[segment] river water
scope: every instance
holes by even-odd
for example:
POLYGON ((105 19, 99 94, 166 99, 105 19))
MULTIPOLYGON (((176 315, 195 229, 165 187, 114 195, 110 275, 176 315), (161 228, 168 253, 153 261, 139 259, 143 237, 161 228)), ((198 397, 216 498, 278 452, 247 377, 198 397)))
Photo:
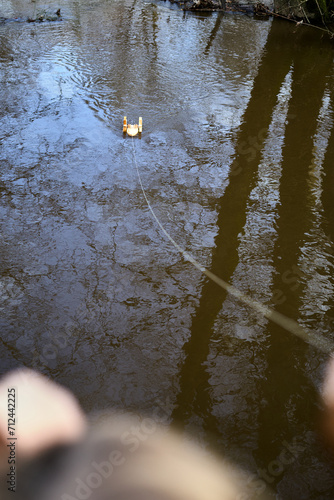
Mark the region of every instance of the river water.
POLYGON ((0 272, 1 341, 1 373, 19 365, 33 366, 73 390, 86 411, 116 407, 148 412, 163 407, 170 421, 195 434, 203 445, 211 444, 251 473, 262 476, 281 499, 334 499, 334 468, 316 430, 320 386, 327 356, 246 308, 199 274, 171 245, 152 218, 140 188, 135 165, 136 158, 146 192, 156 214, 172 237, 202 264, 243 291, 334 342, 333 259, 334 236, 333 43, 321 31, 279 21, 255 19, 241 14, 186 14, 164 2, 125 0, 65 0, 29 3, 4 0, 0 3, 0 17, 26 18, 46 9, 49 13, 61 8, 62 21, 38 23, 8 21, 0 24, 0 162, 1 265, 0 272), (122 119, 125 114, 131 123, 143 116, 142 138, 122 138, 122 119))

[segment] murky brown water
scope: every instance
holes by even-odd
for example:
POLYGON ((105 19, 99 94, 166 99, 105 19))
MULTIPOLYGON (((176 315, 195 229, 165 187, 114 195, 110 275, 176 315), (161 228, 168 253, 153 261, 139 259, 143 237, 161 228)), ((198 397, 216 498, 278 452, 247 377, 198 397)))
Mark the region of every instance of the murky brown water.
POLYGON ((6 0, 0 2, 0 17, 23 17, 47 7, 50 12, 62 7, 63 22, 34 24, 10 22, 0 25, 0 129, 1 297, 1 372, 20 365, 34 366, 73 390, 86 410, 116 406, 149 411, 164 405, 171 419, 196 433, 202 443, 213 443, 252 473, 260 473, 283 499, 334 499, 334 469, 315 434, 315 415, 326 356, 243 307, 205 279, 172 248, 152 219, 141 193, 134 164, 131 139, 123 139, 121 131, 123 114, 133 121, 143 115, 144 131, 141 140, 135 139, 137 159, 148 196, 158 216, 177 242, 213 271, 246 292, 325 336, 334 339, 333 262, 334 214, 334 161, 332 43, 317 30, 295 28, 287 23, 257 20, 243 15, 186 15, 166 4, 132 0, 65 0, 19 4, 6 0))

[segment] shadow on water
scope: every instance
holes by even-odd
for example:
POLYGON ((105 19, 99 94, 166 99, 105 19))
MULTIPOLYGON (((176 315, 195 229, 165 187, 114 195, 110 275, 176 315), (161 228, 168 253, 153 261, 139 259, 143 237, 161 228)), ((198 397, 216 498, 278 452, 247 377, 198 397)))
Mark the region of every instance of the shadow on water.
POLYGON ((221 27, 222 19, 223 21, 224 14, 223 12, 219 12, 214 26, 211 32, 209 37, 208 42, 205 48, 204 53, 207 56, 214 41, 218 32, 221 27))
MULTIPOLYGON (((324 217, 322 224, 324 232, 328 239, 330 246, 330 253, 333 253, 334 239, 334 205, 333 201, 334 197, 334 169, 333 165, 334 145, 334 126, 331 131, 324 160, 323 167, 324 177, 322 187, 322 199, 321 199, 324 212, 324 217)), ((327 314, 329 327, 328 330, 329 333, 334 330, 334 304, 329 304, 330 309, 327 314)), ((333 82, 331 78, 330 84, 332 85, 330 94, 331 102, 332 104, 334 101, 334 95, 333 82)))
MULTIPOLYGON (((238 236, 246 223, 247 205, 250 194, 256 183, 263 145, 267 135, 278 93, 285 77, 293 64, 292 98, 290 102, 283 150, 282 175, 280 182, 280 201, 277 217, 277 237, 273 258, 276 271, 272 287, 273 302, 281 312, 295 319, 299 318, 300 297, 303 291, 298 263, 303 238, 309 224, 308 189, 308 176, 313 154, 313 141, 332 56, 328 41, 319 37, 310 41, 307 29, 295 32, 292 26, 288 37, 285 25, 275 19, 268 37, 263 56, 238 136, 235 159, 231 167, 229 184, 218 205, 219 209, 217 223, 219 230, 216 239, 210 270, 227 281, 231 279, 238 264, 238 236)), ((258 425, 259 438, 256 458, 259 464, 268 462, 276 457, 282 445, 282 440, 295 435, 301 422, 313 418, 316 399, 315 391, 304 369, 305 353, 309 348, 280 328, 270 324, 267 328, 265 346, 261 352, 267 362, 265 376, 258 384, 259 399, 264 401, 260 413, 258 425), (287 427, 291 432, 291 436, 287 436, 287 427)), ((173 416, 175 423, 186 425, 193 413, 203 417, 205 429, 210 433, 217 428, 217 422, 211 412, 212 402, 210 392, 209 374, 206 367, 214 324, 226 298, 226 293, 212 283, 206 280, 203 285, 199 304, 192 319, 191 336, 184 348, 185 356, 180 373, 180 390, 173 416)))
MULTIPOLYGON (((286 47, 287 57, 282 57, 282 49, 280 23, 274 23, 265 48, 265 53, 256 78, 251 97, 240 128, 235 159, 231 167, 230 181, 223 196, 218 203, 218 216, 217 225, 219 229, 215 242, 215 246, 212 257, 211 271, 226 280, 230 279, 238 263, 238 235, 244 226, 246 218, 246 209, 248 198, 255 184, 258 165, 261 157, 261 149, 271 121, 271 117, 283 79, 289 70, 291 63, 292 51, 289 44, 283 42, 286 47), (249 140, 255 136, 257 147, 251 147, 249 140)), ((208 378, 203 363, 206 359, 209 351, 210 339, 214 322, 221 308, 227 294, 215 284, 209 281, 205 281, 202 290, 200 302, 192 321, 191 336, 189 341, 185 347, 186 357, 180 376, 181 391, 178 398, 177 408, 174 413, 175 421, 184 421, 192 410, 192 404, 196 398, 204 414, 207 414, 208 403, 206 395, 208 378), (204 380, 198 376, 205 377, 206 382, 198 395, 197 380, 204 380)))
MULTIPOLYGON (((326 40, 319 38, 308 44, 308 31, 301 31, 294 46, 292 92, 289 107, 290 118, 286 126, 280 186, 280 203, 278 208, 277 235, 273 257, 275 272, 272 301, 280 312, 296 320, 300 318, 300 307, 306 282, 299 266, 299 260, 306 233, 310 230, 311 208, 308 203, 309 193, 309 178, 314 152, 314 138, 318 124, 318 119, 333 54, 326 40)), ((278 456, 282 448, 282 440, 290 441, 308 427, 313 428, 317 400, 316 391, 305 369, 309 347, 277 326, 269 324, 267 329, 268 341, 266 376, 261 388, 264 398, 264 405, 260 412, 259 446, 258 455, 266 465, 278 456)))
MULTIPOLYGON (((334 205, 333 201, 334 191, 334 169, 333 165, 334 145, 334 129, 332 128, 330 136, 328 143, 325 157, 324 162, 324 172, 325 176, 323 184, 322 198, 322 202, 325 214, 325 220, 324 227, 325 231, 328 235, 331 241, 334 242, 334 205)), ((334 102, 334 90, 332 86, 331 91, 331 102, 334 102)), ((331 85, 333 86, 333 82, 331 81, 331 85)))

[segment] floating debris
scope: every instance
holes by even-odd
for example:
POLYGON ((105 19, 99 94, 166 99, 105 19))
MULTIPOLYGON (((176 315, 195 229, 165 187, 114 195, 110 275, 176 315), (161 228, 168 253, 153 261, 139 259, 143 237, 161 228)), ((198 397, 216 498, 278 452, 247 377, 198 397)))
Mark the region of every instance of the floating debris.
POLYGON ((49 22, 62 21, 61 13, 61 9, 59 8, 55 13, 51 13, 46 11, 47 10, 37 12, 36 16, 25 18, 15 17, 17 18, 10 18, 0 17, 0 23, 13 22, 27 22, 31 23, 35 22, 39 23, 44 22, 49 22))
POLYGON ((35 17, 29 17, 26 22, 46 22, 46 21, 50 22, 62 20, 61 17, 61 12, 60 7, 56 12, 52 14, 47 12, 48 11, 41 11, 37 13, 35 17))
POLYGON ((170 0, 171 3, 175 3, 180 5, 183 10, 201 10, 208 11, 221 10, 225 8, 225 0, 170 0))

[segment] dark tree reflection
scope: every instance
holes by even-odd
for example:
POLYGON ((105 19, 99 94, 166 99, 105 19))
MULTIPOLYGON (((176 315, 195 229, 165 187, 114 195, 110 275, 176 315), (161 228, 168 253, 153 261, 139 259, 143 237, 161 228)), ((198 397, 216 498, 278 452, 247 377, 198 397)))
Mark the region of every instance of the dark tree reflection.
MULTIPOLYGON (((235 159, 232 165, 228 186, 218 205, 218 229, 210 270, 227 281, 231 278, 239 262, 238 249, 238 235, 245 226, 249 196, 257 181, 258 167, 280 88, 289 70, 293 67, 292 95, 290 100, 283 151, 282 170, 279 193, 280 199, 277 216, 276 241, 272 258, 276 272, 272 288, 272 302, 276 309, 297 320, 303 292, 304 278, 298 267, 298 260, 305 233, 309 229, 310 219, 308 200, 308 178, 313 156, 313 141, 332 56, 328 40, 320 36, 310 44, 309 31, 290 29, 290 36, 286 36, 286 26, 275 20, 270 31, 248 105, 239 132, 235 159)), ((316 396, 305 367, 305 354, 310 348, 280 328, 270 324, 267 328, 265 343, 258 348, 257 355, 265 359, 266 368, 257 385, 257 400, 261 401, 259 417, 254 426, 258 433, 258 447, 255 458, 260 466, 275 458, 282 445, 282 440, 295 435, 299 426, 313 420, 316 396)), ((185 357, 180 373, 180 391, 172 418, 180 425, 186 425, 194 414, 203 418, 205 430, 212 432, 216 430, 219 423, 213 416, 209 377, 206 367, 214 323, 226 298, 226 293, 212 283, 206 280, 203 285, 199 303, 192 320, 190 339, 184 347, 185 357)))

